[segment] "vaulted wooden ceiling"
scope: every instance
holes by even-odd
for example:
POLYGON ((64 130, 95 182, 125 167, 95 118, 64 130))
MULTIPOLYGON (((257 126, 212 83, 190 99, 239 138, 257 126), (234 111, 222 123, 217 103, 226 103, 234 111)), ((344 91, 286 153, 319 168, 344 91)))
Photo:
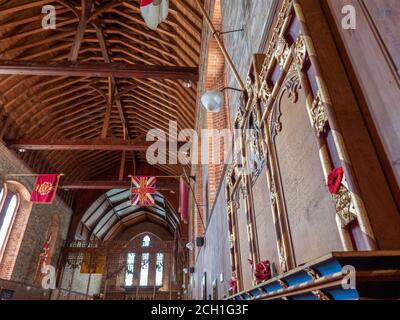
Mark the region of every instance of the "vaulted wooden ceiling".
MULTIPOLYGON (((168 20, 160 25, 156 32, 147 28, 140 14, 139 0, 12 0, 0 0, 0 74, 0 118, 1 122, 0 137, 7 141, 34 139, 42 141, 73 140, 89 140, 107 138, 140 141, 150 128, 160 128, 168 132, 168 122, 176 119, 179 129, 194 127, 196 96, 196 78, 188 70, 197 70, 199 63, 202 17, 194 0, 170 0, 170 10, 168 20), (145 72, 136 77, 116 76, 112 73, 100 77, 72 75, 68 70, 77 65, 94 63, 125 64, 136 66, 153 66, 154 70, 169 71, 148 79, 145 72), (9 72, 1 69, 5 64, 20 63, 25 71, 38 62, 50 65, 56 65, 62 69, 52 76, 43 73, 9 72), (53 5, 56 9, 56 30, 46 30, 42 28, 42 9, 43 5, 53 5), (190 88, 185 85, 185 77, 170 74, 176 69, 187 73, 187 79, 194 79, 190 88)), ((144 151, 103 150, 28 150, 19 153, 23 160, 36 172, 64 172, 69 180, 94 180, 104 175, 117 174, 123 157, 126 163, 145 161, 144 151)), ((167 165, 157 168, 167 174, 180 174, 180 167, 167 165)))

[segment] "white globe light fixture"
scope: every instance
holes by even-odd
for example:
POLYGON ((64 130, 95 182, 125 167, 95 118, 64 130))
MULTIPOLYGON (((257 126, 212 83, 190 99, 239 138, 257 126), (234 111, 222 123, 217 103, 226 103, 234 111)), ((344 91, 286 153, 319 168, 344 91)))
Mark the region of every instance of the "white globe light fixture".
POLYGON ((216 113, 221 111, 221 109, 224 103, 224 96, 222 92, 218 90, 213 90, 205 93, 201 98, 202 105, 205 107, 208 112, 216 113))
POLYGON ((194 247, 192 242, 190 242, 186 244, 186 248, 191 251, 192 251, 194 247))
POLYGON ((215 113, 220 112, 224 104, 224 96, 223 92, 228 89, 240 92, 242 92, 242 90, 234 88, 228 87, 227 87, 220 90, 214 90, 208 91, 202 95, 201 100, 202 104, 207 111, 210 112, 215 113))

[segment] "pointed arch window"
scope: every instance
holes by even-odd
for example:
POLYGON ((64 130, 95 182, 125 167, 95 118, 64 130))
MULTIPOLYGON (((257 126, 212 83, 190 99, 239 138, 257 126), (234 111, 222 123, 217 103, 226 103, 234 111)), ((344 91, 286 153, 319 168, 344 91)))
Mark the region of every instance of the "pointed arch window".
MULTIPOLYGON (((2 249, 6 241, 7 236, 13 220, 14 215, 17 209, 18 199, 17 195, 13 193, 9 192, 7 195, 7 198, 1 211, 0 212, 0 249, 2 249)), ((0 198, 0 200, 3 195, 2 193, 0 198)), ((3 189, 2 192, 3 194, 3 189)))
POLYGON ((142 245, 142 247, 148 247, 150 246, 150 242, 151 240, 149 236, 147 235, 146 234, 143 238, 142 245))
POLYGON ((142 256, 141 266, 140 279, 140 286, 147 286, 148 284, 149 265, 149 253, 143 253, 142 256))
POLYGON ((155 285, 158 286, 162 286, 163 282, 163 272, 164 254, 162 253, 157 253, 156 260, 156 274, 155 285))
POLYGON ((135 260, 136 254, 134 253, 128 253, 126 270, 125 277, 125 286, 131 286, 133 285, 134 273, 135 272, 134 268, 135 264, 135 260))
POLYGON ((20 231, 25 229, 28 222, 32 207, 32 203, 30 201, 30 194, 23 184, 16 181, 5 181, 3 185, 0 184, 0 278, 10 280, 14 271, 14 267, 18 256, 18 252, 21 246, 25 233, 20 231))

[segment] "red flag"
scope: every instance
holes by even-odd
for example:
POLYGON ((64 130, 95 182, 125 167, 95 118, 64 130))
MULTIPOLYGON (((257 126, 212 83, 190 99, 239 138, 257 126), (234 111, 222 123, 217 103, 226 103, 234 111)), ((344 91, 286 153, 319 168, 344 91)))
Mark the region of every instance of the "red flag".
POLYGON ((187 224, 188 223, 189 213, 188 214, 189 208, 189 186, 186 181, 182 176, 180 179, 180 209, 181 217, 182 221, 187 224))
POLYGON ((131 205, 136 206, 153 206, 155 203, 154 195, 156 191, 155 192, 156 177, 151 177, 144 176, 142 177, 132 177, 131 188, 131 205))
POLYGON ((34 189, 31 195, 31 202, 38 203, 47 204, 51 204, 55 197, 57 191, 59 180, 59 175, 55 174, 42 174, 37 177, 34 189))
POLYGON ((166 19, 168 15, 169 5, 169 0, 141 0, 140 5, 141 13, 148 27, 153 30, 157 29, 158 25, 166 19))

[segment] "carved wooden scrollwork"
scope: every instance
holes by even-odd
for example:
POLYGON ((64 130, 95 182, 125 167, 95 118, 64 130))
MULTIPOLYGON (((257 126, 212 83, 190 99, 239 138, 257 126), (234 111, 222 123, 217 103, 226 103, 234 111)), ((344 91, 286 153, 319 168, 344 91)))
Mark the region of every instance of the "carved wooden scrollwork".
POLYGON ((232 176, 234 172, 234 167, 233 165, 229 165, 227 169, 226 176, 226 182, 229 187, 229 188, 233 188, 233 181, 232 176))
POLYGON ((319 92, 313 102, 311 110, 311 114, 313 122, 313 125, 316 130, 318 135, 322 134, 328 122, 328 117, 325 106, 322 102, 321 96, 320 92, 319 92))
POLYGON ((342 227, 346 227, 349 224, 356 219, 356 215, 354 214, 355 210, 353 205, 352 203, 351 192, 343 185, 342 185, 339 190, 337 194, 333 195, 333 197, 335 204, 337 214, 339 217, 342 224, 342 227))
POLYGON ((287 42, 284 37, 280 36, 278 39, 275 51, 275 56, 281 68, 283 68, 284 64, 285 64, 288 57, 290 53, 290 48, 287 42))
MULTIPOLYGON (((312 293, 320 300, 332 300, 321 290, 313 290, 312 293)), ((316 280, 320 278, 320 275, 314 270, 308 267, 303 270, 314 280, 316 280)))
POLYGON ((260 72, 261 77, 265 76, 267 70, 271 61, 274 57, 276 50, 278 40, 281 35, 281 31, 282 31, 285 20, 287 16, 290 11, 291 4, 291 0, 284 0, 282 6, 280 13, 279 12, 277 23, 275 28, 274 29, 270 43, 270 45, 268 48, 266 56, 267 56, 263 65, 261 73, 260 72))
POLYGON ((297 73, 294 74, 290 75, 289 74, 288 80, 285 82, 284 87, 287 93, 289 98, 292 103, 296 103, 298 100, 298 90, 301 89, 301 83, 299 77, 297 73))
POLYGON ((246 136, 246 144, 248 145, 247 156, 247 160, 249 164, 252 177, 252 182, 256 182, 255 181, 261 172, 264 165, 264 153, 262 137, 262 133, 260 127, 260 123, 257 110, 256 109, 258 105, 257 103, 254 103, 247 120, 247 129, 245 134, 246 136))
POLYGON ((270 187, 270 193, 271 205, 274 207, 276 207, 276 200, 277 196, 275 186, 275 184, 272 180, 270 187))
POLYGON ((242 127, 244 119, 243 114, 244 116, 243 111, 240 107, 236 115, 234 123, 235 123, 235 128, 239 129, 240 128, 242 127))
POLYGON ((296 41, 294 51, 294 65, 297 70, 297 71, 301 71, 303 68, 305 60, 307 55, 307 51, 305 43, 304 36, 300 34, 296 41))
POLYGON ((275 109, 271 114, 269 121, 270 125, 269 124, 270 129, 270 133, 272 138, 276 138, 275 137, 282 129, 282 125, 280 120, 281 114, 281 112, 279 108, 275 108, 275 109))
POLYGON ((278 251, 280 267, 282 271, 283 272, 289 271, 288 270, 287 260, 286 258, 284 249, 282 245, 281 245, 278 251))
POLYGON ((234 248, 234 241, 235 241, 233 233, 232 235, 231 233, 229 241, 229 245, 231 249, 234 248))
POLYGON ((245 86, 245 88, 249 96, 251 96, 254 92, 253 88, 254 84, 250 76, 249 75, 246 79, 245 86))
POLYGON ((259 95, 260 99, 262 99, 264 103, 268 103, 269 100, 272 95, 272 90, 265 80, 261 88, 259 95))

